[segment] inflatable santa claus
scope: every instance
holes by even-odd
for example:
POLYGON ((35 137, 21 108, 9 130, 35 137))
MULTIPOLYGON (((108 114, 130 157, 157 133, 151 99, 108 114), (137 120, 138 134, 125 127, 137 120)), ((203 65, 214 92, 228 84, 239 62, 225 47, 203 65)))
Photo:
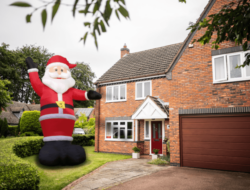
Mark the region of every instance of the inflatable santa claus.
POLYGON ((84 149, 78 145, 72 145, 71 142, 73 140, 72 135, 76 118, 74 114, 73 100, 79 100, 83 101, 88 100, 96 100, 101 99, 101 94, 91 90, 89 92, 72 88, 75 84, 75 80, 72 78, 70 69, 74 68, 77 64, 70 64, 67 59, 56 54, 55 56, 51 57, 47 63, 45 73, 41 81, 39 78, 37 64, 33 62, 32 58, 28 57, 26 60, 30 81, 34 90, 40 97, 41 114, 39 120, 40 121, 44 137, 43 140, 45 144, 39 152, 39 160, 41 164, 49 166, 62 165, 76 165, 86 161, 86 155, 84 149))

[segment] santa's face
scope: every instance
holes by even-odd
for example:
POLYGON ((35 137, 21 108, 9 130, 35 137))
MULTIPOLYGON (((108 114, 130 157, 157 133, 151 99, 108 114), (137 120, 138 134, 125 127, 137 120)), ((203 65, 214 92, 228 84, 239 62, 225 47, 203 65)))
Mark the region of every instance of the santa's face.
POLYGON ((54 66, 46 69, 44 77, 42 78, 42 82, 47 86, 58 93, 62 93, 61 94, 67 91, 67 90, 75 85, 75 80, 71 77, 71 73, 66 67, 60 66, 54 66))

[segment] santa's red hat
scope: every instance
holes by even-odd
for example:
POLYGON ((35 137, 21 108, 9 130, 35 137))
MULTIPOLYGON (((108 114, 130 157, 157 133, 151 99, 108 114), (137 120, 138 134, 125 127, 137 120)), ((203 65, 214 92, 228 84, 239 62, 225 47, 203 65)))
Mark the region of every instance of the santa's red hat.
POLYGON ((77 67, 77 64, 73 64, 69 63, 67 59, 59 55, 54 55, 56 56, 52 56, 48 61, 47 64, 46 69, 48 69, 55 66, 62 66, 68 69, 68 70, 74 68, 76 65, 77 67))

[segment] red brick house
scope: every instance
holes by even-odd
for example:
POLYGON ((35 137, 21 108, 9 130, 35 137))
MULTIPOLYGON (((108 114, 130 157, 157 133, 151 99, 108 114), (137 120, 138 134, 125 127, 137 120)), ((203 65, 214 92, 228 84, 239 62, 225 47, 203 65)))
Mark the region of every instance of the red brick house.
MULTIPOLYGON (((235 70, 235 66, 243 63, 245 53, 240 46, 235 46, 234 42, 223 42, 218 50, 211 49, 212 43, 203 46, 198 43, 190 44, 194 39, 198 39, 206 30, 202 30, 189 34, 183 43, 163 47, 130 54, 126 46, 122 50, 122 54, 129 54, 123 57, 100 78, 96 83, 98 91, 103 95, 103 99, 96 104, 96 151, 105 152, 132 153, 131 148, 136 145, 142 148, 141 154, 150 154, 156 139, 162 142, 165 136, 170 139, 171 165, 237 171, 250 172, 250 87, 250 66, 235 70), (123 130, 127 132, 126 141, 120 138, 123 130), (129 129, 133 131, 132 139, 128 140, 129 129), (162 54, 153 54, 157 51, 161 50, 162 54), (119 96, 125 92, 126 96, 119 96), (111 101, 114 97, 118 101, 111 101), (138 95, 143 98, 138 100, 138 95), (122 125, 125 120, 125 127, 122 125), (110 139, 107 134, 112 136, 110 139)), ((198 20, 204 19, 211 14, 216 13, 226 4, 233 2, 229 0, 210 0, 198 20)), ((162 144, 162 153, 166 155, 165 149, 166 145, 162 144)), ((213 39, 217 38, 214 34, 213 39)))

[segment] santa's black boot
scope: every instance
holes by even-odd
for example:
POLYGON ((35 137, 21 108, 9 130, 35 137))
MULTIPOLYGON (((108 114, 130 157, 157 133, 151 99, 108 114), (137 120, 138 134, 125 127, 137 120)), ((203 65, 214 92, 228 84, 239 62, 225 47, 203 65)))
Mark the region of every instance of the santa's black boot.
POLYGON ((52 141, 48 142, 45 142, 45 144, 41 149, 39 153, 39 162, 43 165, 50 166, 54 166, 59 165, 60 159, 59 155, 60 155, 59 151, 58 150, 55 145, 56 145, 56 141, 52 141))
POLYGON ((71 145, 67 147, 66 146, 65 151, 67 155, 67 165, 77 165, 82 163, 86 160, 86 156, 84 148, 79 145, 77 145, 69 144, 71 145))

